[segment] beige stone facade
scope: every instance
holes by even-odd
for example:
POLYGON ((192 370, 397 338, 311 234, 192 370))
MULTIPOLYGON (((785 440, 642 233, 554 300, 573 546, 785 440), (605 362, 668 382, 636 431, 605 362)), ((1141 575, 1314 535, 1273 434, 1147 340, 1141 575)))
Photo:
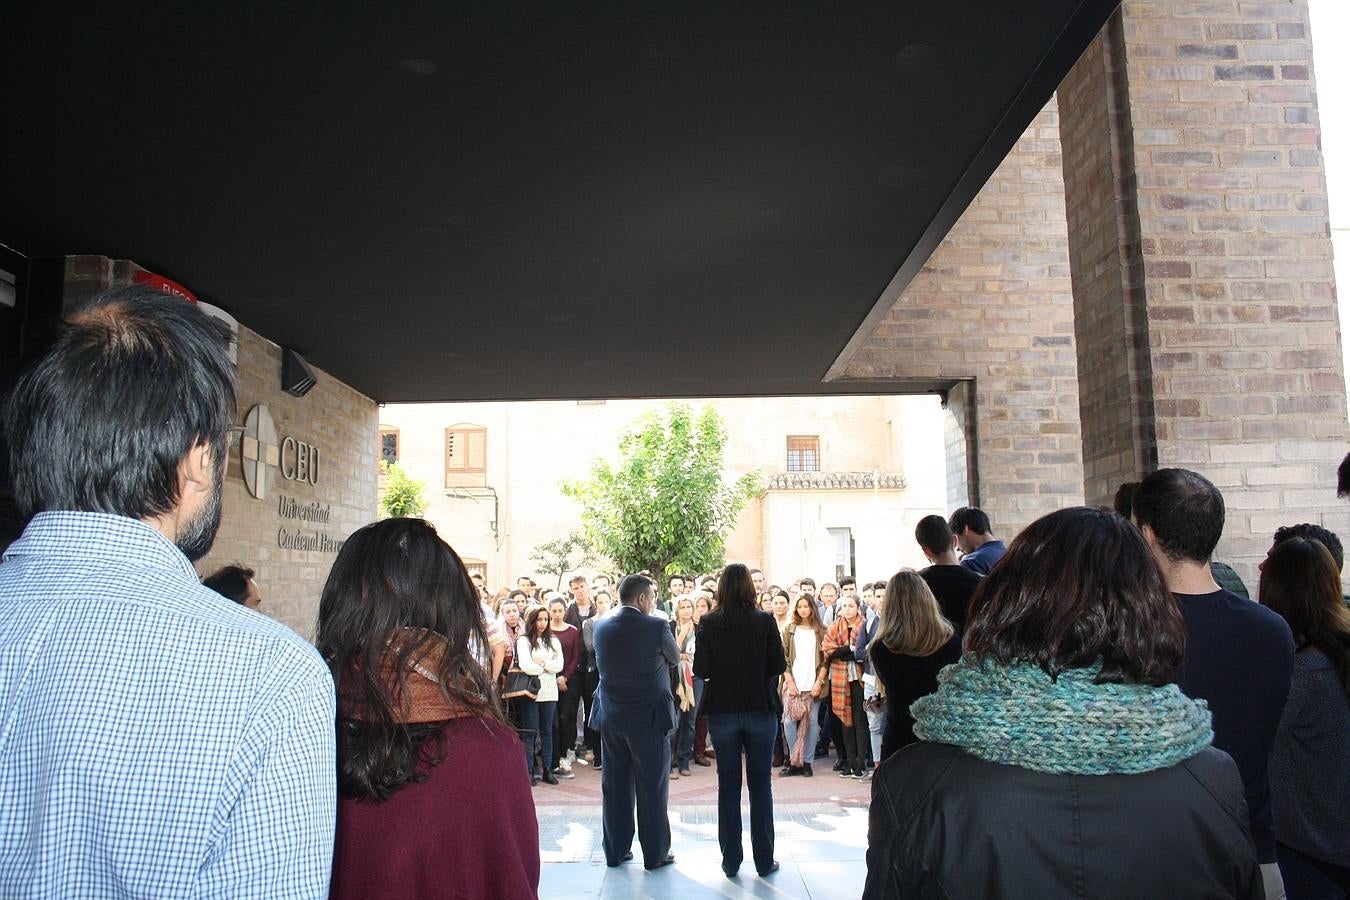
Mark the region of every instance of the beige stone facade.
MULTIPOLYGON (((901 566, 924 563, 911 535, 921 515, 947 512, 941 410, 935 397, 824 397, 688 400, 696 408, 711 404, 723 416, 729 434, 725 455, 728 479, 754 470, 767 490, 744 510, 727 542, 727 558, 761 568, 773 579, 788 581, 805 574, 822 579, 835 577, 833 551, 824 542, 853 540, 851 568, 862 578, 886 578, 901 566), (802 479, 772 487, 773 476, 785 474, 788 436, 816 436, 819 442, 819 484, 802 479)), ((556 583, 536 573, 528 557, 536 546, 563 537, 578 527, 579 508, 559 491, 561 481, 587 477, 595 458, 616 458, 619 436, 645 413, 665 411, 669 401, 616 400, 603 403, 560 401, 523 403, 391 404, 380 409, 380 426, 398 435, 399 461, 412 476, 427 483, 430 506, 426 516, 471 565, 481 565, 494 588, 529 574, 542 584, 556 583), (473 486, 457 474, 447 487, 446 433, 466 426, 485 430, 486 467, 473 486)))

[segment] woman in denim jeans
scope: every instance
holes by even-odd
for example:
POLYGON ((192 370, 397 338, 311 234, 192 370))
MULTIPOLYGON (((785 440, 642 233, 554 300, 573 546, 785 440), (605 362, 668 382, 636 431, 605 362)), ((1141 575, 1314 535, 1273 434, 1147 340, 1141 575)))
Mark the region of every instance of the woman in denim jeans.
POLYGON ((744 856, 740 801, 742 756, 750 798, 752 855, 757 872, 762 877, 779 870, 775 860, 771 778, 771 759, 781 710, 776 683, 787 667, 783 647, 773 615, 756 609, 756 594, 749 571, 743 564, 731 564, 725 568, 717 589, 716 609, 702 617, 697 630, 694 673, 705 680, 703 703, 716 756, 718 783, 718 830, 723 872, 735 878, 744 856))
POLYGON ((558 695, 556 677, 563 667, 562 649, 558 639, 551 634, 547 609, 541 606, 533 606, 526 614, 524 632, 517 642, 516 653, 516 664, 524 673, 539 677, 541 685, 536 698, 522 697, 519 707, 523 732, 527 735, 533 734, 535 739, 526 741, 525 751, 527 767, 530 771, 532 785, 541 780, 546 784, 555 785, 559 782, 550 769, 550 757, 553 746, 553 724, 558 695), (535 749, 540 751, 542 762, 542 775, 534 766, 535 749))

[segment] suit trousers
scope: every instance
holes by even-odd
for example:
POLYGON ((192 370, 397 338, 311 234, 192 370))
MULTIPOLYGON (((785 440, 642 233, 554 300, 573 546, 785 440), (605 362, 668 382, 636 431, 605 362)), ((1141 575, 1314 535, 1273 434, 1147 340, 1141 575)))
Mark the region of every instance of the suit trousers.
POLYGON ((718 833, 724 868, 734 871, 739 868, 744 856, 741 811, 741 764, 744 757, 745 778, 750 798, 752 855, 757 872, 764 873, 773 865, 775 834, 774 830, 771 779, 771 759, 778 730, 778 715, 772 711, 717 713, 708 716, 710 736, 715 750, 718 781, 718 833))
POLYGON ((645 866, 652 869, 664 860, 670 849, 671 833, 668 815, 669 768, 671 760, 671 732, 627 733, 611 728, 602 729, 600 738, 603 749, 602 788, 602 843, 607 864, 617 866, 631 848, 635 830, 634 809, 636 805, 636 830, 645 866))

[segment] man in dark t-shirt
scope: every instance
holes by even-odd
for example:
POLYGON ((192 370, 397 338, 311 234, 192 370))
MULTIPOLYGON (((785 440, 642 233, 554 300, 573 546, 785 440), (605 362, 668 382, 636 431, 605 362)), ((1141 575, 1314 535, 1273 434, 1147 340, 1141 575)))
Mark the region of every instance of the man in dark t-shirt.
POLYGON ((1207 700, 1212 715, 1215 747, 1231 755, 1243 779, 1251 827, 1268 897, 1281 897, 1285 893, 1276 862, 1274 828, 1267 773, 1270 752, 1290 688, 1294 648, 1290 629, 1279 614, 1217 586, 1208 564, 1224 528, 1224 505, 1221 493, 1202 475, 1183 469, 1161 469, 1142 481, 1134 499, 1134 515, 1181 609, 1187 628, 1187 646, 1177 682, 1186 695, 1207 700))
POLYGON ((941 515, 929 515, 920 520, 916 526, 915 537, 931 565, 918 573, 932 590, 944 615, 954 626, 958 635, 963 633, 970 599, 982 580, 981 576, 967 567, 960 565, 955 552, 954 537, 946 520, 941 515))

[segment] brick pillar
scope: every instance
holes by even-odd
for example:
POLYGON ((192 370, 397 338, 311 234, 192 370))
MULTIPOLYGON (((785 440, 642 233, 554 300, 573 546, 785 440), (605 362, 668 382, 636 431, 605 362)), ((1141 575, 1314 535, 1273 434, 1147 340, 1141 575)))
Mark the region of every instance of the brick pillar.
POLYGON ((1134 201, 1135 191, 1132 131, 1122 63, 1124 54, 1118 13, 1072 69, 1058 91, 1070 259, 1073 288, 1086 494, 1088 503, 1109 505, 1119 484, 1156 468, 1157 454, 1139 217, 1134 201))
POLYGON ((1109 480, 1136 476, 1151 468, 1150 443, 1158 465, 1190 467, 1210 477, 1225 493, 1230 515, 1219 555, 1234 563, 1250 584, 1276 525, 1311 520, 1346 535, 1350 516, 1334 496, 1335 469, 1347 446, 1346 404, 1305 0, 1250 2, 1246 0, 1128 0, 1063 84, 1061 95, 1071 262, 1079 310, 1079 370, 1088 398, 1082 412, 1091 499, 1100 499, 1109 480))
POLYGON ((889 312, 840 369, 839 380, 885 378, 953 381, 948 403, 955 425, 966 432, 968 495, 990 514, 997 535, 1007 540, 1028 523, 1046 512, 1082 502, 1083 473, 1078 418, 1078 390, 1057 111, 1053 101, 1036 119, 889 312))

